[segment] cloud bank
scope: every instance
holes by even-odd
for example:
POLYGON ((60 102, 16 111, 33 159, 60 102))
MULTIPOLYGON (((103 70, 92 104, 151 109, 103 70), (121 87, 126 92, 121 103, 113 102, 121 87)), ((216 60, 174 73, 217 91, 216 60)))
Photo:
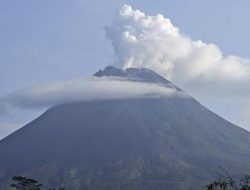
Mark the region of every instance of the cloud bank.
POLYGON ((73 102, 80 102, 96 100, 125 99, 134 98, 170 97, 175 95, 182 96, 187 96, 181 92, 177 92, 175 88, 162 86, 158 84, 128 81, 121 78, 109 77, 103 77, 99 78, 95 77, 91 77, 93 78, 76 80, 65 82, 56 82, 27 89, 22 90, 14 93, 5 98, 2 102, 6 104, 10 107, 25 108, 45 108, 62 104, 73 102))
POLYGON ((134 9, 128 5, 124 5, 111 25, 105 28, 107 38, 111 40, 115 55, 115 64, 124 68, 133 67, 145 67, 153 70, 186 89, 192 89, 191 91, 198 91, 204 89, 204 85, 207 85, 208 91, 221 91, 217 94, 222 94, 230 92, 239 95, 243 94, 242 91, 250 94, 250 85, 246 85, 250 82, 250 60, 232 55, 224 56, 221 50, 214 44, 207 44, 199 40, 195 41, 180 32, 180 29, 173 25, 169 19, 160 14, 153 16, 149 16, 139 10, 134 9), (245 85, 243 90, 242 85, 245 85))

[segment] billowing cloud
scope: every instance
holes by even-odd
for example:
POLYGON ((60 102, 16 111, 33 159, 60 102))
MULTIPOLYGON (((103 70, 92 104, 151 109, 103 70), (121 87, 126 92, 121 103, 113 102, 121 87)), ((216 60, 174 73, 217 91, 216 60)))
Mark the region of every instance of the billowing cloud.
MULTIPOLYGON (((169 19, 160 14, 153 16, 149 16, 139 10, 134 9, 128 5, 124 5, 115 19, 112 25, 105 28, 107 38, 111 40, 115 55, 115 64, 124 68, 133 67, 145 67, 155 71, 183 87, 187 89, 194 87, 191 91, 195 90, 204 89, 204 85, 208 85, 209 88, 215 90, 225 86, 224 91, 236 93, 233 88, 244 90, 250 95, 250 85, 246 85, 250 82, 250 60, 232 55, 224 56, 221 50, 214 44, 207 44, 201 41, 195 41, 180 32, 180 29, 173 25, 169 19), (246 83, 245 90, 241 86, 246 83)), ((238 94, 242 94, 240 91, 238 94)))
POLYGON ((129 81, 121 78, 109 77, 91 77, 93 78, 76 80, 65 82, 54 82, 49 84, 38 86, 31 88, 22 90, 9 95, 6 99, 3 99, 3 102, 11 107, 28 108, 44 108, 66 103, 75 102, 81 102, 95 100, 122 99, 136 98, 159 97, 169 96, 177 95, 185 97, 186 95, 181 92, 177 92, 175 88, 162 86, 158 84, 138 82, 129 81))

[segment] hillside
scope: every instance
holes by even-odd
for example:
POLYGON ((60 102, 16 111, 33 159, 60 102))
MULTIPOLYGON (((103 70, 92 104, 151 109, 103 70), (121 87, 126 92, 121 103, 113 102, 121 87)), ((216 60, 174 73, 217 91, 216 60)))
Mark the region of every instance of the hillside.
MULTIPOLYGON (((114 100, 95 101, 69 104, 57 106, 49 109, 39 117, 13 134, 0 141, 0 189, 2 189, 13 175, 26 175, 34 178, 49 186, 64 186, 76 190, 153 190, 161 190, 165 189, 178 190, 187 190, 200 189, 209 181, 215 177, 217 167, 222 164, 234 174, 250 172, 250 133, 228 122, 203 106, 193 98, 173 96, 164 98, 149 98, 114 100)), ((135 69, 132 76, 126 72, 122 71, 118 74, 111 74, 119 70, 111 67, 108 70, 115 69, 109 75, 123 77, 130 80, 159 83, 181 90, 165 79, 155 73, 148 70, 135 69)), ((96 77, 108 76, 106 70, 97 72, 96 77)))

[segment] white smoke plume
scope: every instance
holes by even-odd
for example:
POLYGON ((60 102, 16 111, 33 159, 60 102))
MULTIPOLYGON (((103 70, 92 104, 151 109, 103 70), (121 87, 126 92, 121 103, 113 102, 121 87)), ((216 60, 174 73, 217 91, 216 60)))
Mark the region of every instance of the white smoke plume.
POLYGON ((214 44, 207 44, 201 41, 194 41, 180 32, 179 28, 173 25, 169 19, 160 14, 153 16, 149 16, 139 10, 134 9, 128 5, 124 5, 119 12, 112 25, 105 28, 107 38, 111 40, 116 59, 115 64, 125 68, 132 67, 145 67, 153 70, 161 74, 167 78, 183 86, 183 84, 195 81, 213 82, 217 80, 225 82, 232 82, 250 81, 250 60, 235 56, 234 55, 224 56, 220 49, 214 44))

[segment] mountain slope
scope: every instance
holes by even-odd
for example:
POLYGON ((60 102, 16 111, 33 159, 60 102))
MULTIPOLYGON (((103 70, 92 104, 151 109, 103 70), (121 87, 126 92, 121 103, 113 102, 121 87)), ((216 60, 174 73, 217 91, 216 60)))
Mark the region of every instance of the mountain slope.
MULTIPOLYGON (((72 189, 106 190, 130 190, 193 189, 201 189, 206 182, 214 178, 216 168, 222 164, 235 174, 250 171, 250 133, 224 120, 201 105, 192 98, 177 97, 118 100, 96 101, 58 106, 50 109, 41 116, 21 129, 0 141, 0 190, 5 186, 9 178, 15 175, 26 175, 31 176, 50 186, 58 186, 63 185, 72 189)), ((94 75, 98 77, 107 76, 116 76, 123 77, 129 80, 156 82, 179 89, 172 84, 154 73, 148 74, 148 70, 133 70, 133 76, 124 71, 116 75, 117 68, 110 73, 105 70, 94 75), (153 79, 148 76, 154 74, 153 79)))

